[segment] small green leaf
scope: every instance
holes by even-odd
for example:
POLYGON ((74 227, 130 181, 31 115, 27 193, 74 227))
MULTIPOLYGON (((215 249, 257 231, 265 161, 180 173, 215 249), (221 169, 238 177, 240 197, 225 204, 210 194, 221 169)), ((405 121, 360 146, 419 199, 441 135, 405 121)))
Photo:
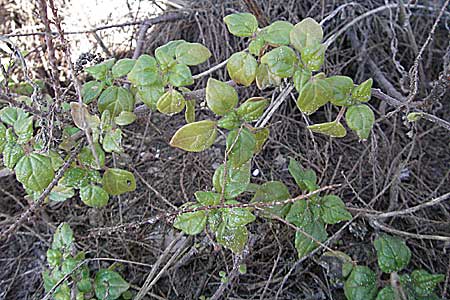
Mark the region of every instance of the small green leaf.
POLYGON ((311 71, 319 71, 322 66, 324 62, 324 57, 326 49, 326 47, 324 44, 320 44, 315 47, 311 49, 307 48, 305 48, 300 51, 301 53, 301 59, 304 64, 305 68, 311 71))
POLYGON ((187 100, 186 102, 185 119, 187 123, 191 123, 195 122, 195 100, 187 100))
POLYGON ((216 138, 217 134, 216 122, 208 120, 204 120, 202 121, 194 122, 183 126, 175 133, 170 142, 170 145, 190 152, 200 152, 210 147, 214 142, 216 138))
POLYGON ((170 68, 168 74, 168 79, 170 84, 176 87, 181 87, 191 85, 194 83, 191 72, 188 66, 184 64, 176 64, 170 68))
POLYGON ((159 77, 158 70, 156 60, 152 57, 146 54, 139 56, 132 69, 128 74, 128 80, 133 84, 137 86, 147 85, 151 85, 157 83, 160 79, 160 75, 159 77))
POLYGON ((346 130, 343 125, 339 122, 333 121, 334 122, 330 122, 324 123, 311 125, 306 127, 309 129, 313 132, 318 133, 324 134, 333 137, 345 137, 346 133, 346 130))
MULTIPOLYGON (((236 197, 240 194, 247 190, 247 187, 250 182, 250 162, 249 162, 238 168, 230 168, 230 166, 227 167, 225 188, 224 195, 225 199, 232 199, 236 197)), ((224 166, 223 164, 216 169, 213 178, 213 185, 215 189, 218 193, 222 193, 223 188, 224 174, 224 166)))
POLYGON ((396 296, 392 286, 386 286, 378 292, 378 294, 375 300, 396 300, 396 296))
POLYGON ((104 110, 109 110, 112 116, 114 117, 118 115, 123 111, 133 111, 135 102, 134 98, 128 90, 124 88, 115 86, 112 86, 103 91, 99 98, 98 103, 98 108, 101 114, 104 110))
POLYGON ((290 33, 290 41, 292 46, 299 52, 306 48, 309 49, 313 49, 322 42, 323 36, 323 32, 322 28, 318 22, 311 18, 307 18, 296 24, 290 33))
POLYGON ((6 140, 6 128, 0 121, 0 153, 2 153, 5 145, 6 145, 7 141, 6 140))
POLYGON ((251 54, 255 56, 259 57, 260 53, 263 48, 265 44, 264 38, 257 36, 256 38, 249 43, 248 49, 251 54))
POLYGON ((100 300, 114 300, 120 298, 121 294, 128 290, 130 286, 118 273, 107 269, 100 269, 96 274, 94 282, 95 296, 100 300))
POLYGON ((270 134, 270 130, 267 128, 258 128, 258 129, 255 133, 255 138, 256 142, 255 149, 255 154, 260 152, 262 149, 270 134))
POLYGON ((233 110, 223 116, 218 122, 218 127, 224 128, 230 130, 236 129, 237 128, 241 126, 242 122, 237 114, 234 110, 233 110))
POLYGON ((164 87, 161 82, 156 82, 155 84, 151 85, 149 85, 137 86, 136 91, 136 98, 141 100, 146 106, 153 110, 156 110, 157 103, 160 98, 164 93, 164 87))
POLYGON ((186 213, 180 214, 176 219, 173 226, 178 229, 189 235, 194 235, 198 234, 204 230, 206 223, 207 217, 205 211, 195 211, 197 212, 186 213))
POLYGON ((103 62, 99 64, 85 68, 85 71, 97 80, 102 81, 106 79, 108 74, 108 71, 111 69, 115 62, 115 59, 111 59, 103 62))
POLYGON ((238 84, 241 84, 245 86, 250 86, 255 79, 256 75, 257 63, 256 59, 250 54, 245 52, 237 52, 232 55, 229 59, 227 63, 227 70, 229 75, 232 80, 238 84))
POLYGON ((71 114, 74 124, 79 128, 83 130, 86 130, 90 128, 92 129, 97 128, 100 123, 100 121, 97 115, 91 115, 86 105, 85 104, 81 104, 77 102, 71 102, 70 104, 71 114))
POLYGON ((290 47, 286 46, 282 46, 272 50, 264 55, 261 59, 261 63, 266 64, 268 67, 271 73, 282 78, 287 78, 292 76, 295 70, 295 65, 298 59, 294 51, 290 47))
POLYGON ((3 163, 8 169, 13 170, 19 160, 23 157, 24 157, 25 153, 21 145, 17 144, 14 140, 13 142, 7 142, 4 148, 3 153, 3 163))
POLYGON ((352 91, 354 86, 353 81, 350 77, 344 76, 333 76, 325 79, 325 81, 331 86, 332 92, 330 100, 331 103, 338 106, 348 106, 352 105, 351 96, 352 91))
POLYGON ((242 252, 244 249, 248 239, 248 232, 245 226, 229 226, 226 222, 222 222, 219 226, 217 230, 217 239, 218 243, 231 250, 232 252, 237 254, 242 252))
POLYGON ((68 223, 61 223, 57 228, 53 236, 52 249, 58 250, 56 249, 64 249, 68 250, 71 246, 73 242, 74 238, 73 236, 73 232, 68 223))
POLYGON ((291 175, 294 179, 299 187, 303 190, 305 191, 306 190, 313 191, 317 189, 317 177, 315 173, 312 169, 303 169, 299 163, 291 157, 290 160, 288 168, 291 175))
POLYGON ((51 164, 51 160, 47 157, 43 155, 36 153, 32 153, 22 157, 17 163, 14 170, 15 170, 17 180, 23 184, 27 188, 34 191, 39 192, 43 191, 50 183, 54 177, 54 172, 51 164))
POLYGON ((239 273, 242 275, 246 274, 247 272, 247 265, 245 264, 240 264, 238 268, 239 273))
POLYGON ((412 286, 416 294, 421 297, 425 297, 430 296, 433 292, 437 285, 445 280, 445 275, 441 274, 431 274, 424 270, 414 270, 411 274, 412 286))
POLYGON ((108 204, 109 197, 108 193, 102 188, 98 186, 92 185, 87 185, 89 186, 82 187, 80 190, 80 197, 83 203, 90 207, 100 208, 108 204))
POLYGON ((121 169, 111 168, 107 169, 103 176, 102 182, 104 190, 110 195, 119 195, 128 192, 134 191, 136 188, 136 183, 134 175, 132 173, 121 169))
POLYGON ((180 112, 184 109, 186 102, 182 94, 176 90, 167 91, 167 92, 161 96, 157 103, 157 108, 160 112, 168 115, 172 115, 180 112))
POLYGON ((348 300, 373 300, 377 294, 376 278, 376 274, 366 266, 355 266, 352 271, 345 283, 344 288, 345 295, 348 300))
POLYGON ((22 118, 17 120, 14 124, 14 131, 16 134, 18 138, 17 139, 17 143, 20 144, 24 144, 30 141, 30 140, 33 136, 33 117, 31 116, 32 117, 22 118))
POLYGON ((221 116, 229 112, 235 107, 238 102, 238 95, 235 89, 229 85, 225 83, 215 79, 209 77, 206 88, 206 99, 208 107, 216 114, 221 116))
POLYGON ((112 129, 107 131, 103 139, 102 145, 104 150, 109 153, 113 152, 118 153, 122 153, 123 149, 121 145, 122 141, 122 133, 121 129, 117 128, 118 129, 112 129))
POLYGON ((307 224, 301 229, 308 235, 306 235, 299 230, 296 232, 295 241, 295 247, 298 253, 298 257, 301 258, 308 254, 319 246, 319 242, 324 242, 327 238, 327 233, 323 223, 319 221, 315 221, 307 224))
POLYGON ((254 134, 250 132, 247 128, 242 128, 242 130, 236 129, 232 131, 228 134, 226 142, 229 160, 233 168, 237 168, 241 166, 247 162, 252 158, 256 145, 256 140, 254 134))
POLYGON ((297 104, 298 108, 303 112, 308 115, 312 114, 327 103, 331 97, 332 91, 330 86, 326 80, 318 78, 311 78, 303 87, 300 92, 298 97, 297 104))
POLYGON ((98 159, 100 164, 100 166, 98 166, 93 153, 90 147, 91 146, 87 146, 83 147, 78 156, 79 161, 85 166, 95 169, 102 169, 105 163, 105 153, 102 148, 98 143, 94 143, 93 146, 98 159))
POLYGON ((78 188, 78 189, 85 186, 89 184, 89 178, 88 171, 85 169, 77 167, 70 167, 65 173, 63 177, 60 182, 61 185, 65 187, 74 188, 78 188))
POLYGON ((348 211, 344 203, 338 196, 332 195, 327 195, 321 199, 320 208, 322 218, 325 223, 330 224, 334 224, 338 223, 342 221, 351 220, 352 216, 348 211))
POLYGON ((303 88, 309 80, 310 79, 312 75, 311 71, 298 67, 295 71, 293 77, 294 86, 296 90, 296 91, 300 93, 303 89, 303 88))
POLYGON ((117 61, 112 68, 112 74, 114 79, 119 78, 124 76, 128 74, 133 68, 137 60, 133 59, 125 58, 117 61))
POLYGON ((198 191, 194 194, 199 203, 205 206, 216 205, 218 205, 220 202, 220 194, 212 192, 208 192, 198 191))
POLYGON ((256 31, 258 27, 258 23, 256 17, 249 13, 236 13, 228 15, 223 19, 227 27, 229 32, 234 35, 240 37, 249 37, 253 35, 256 31))
POLYGON ((374 242, 374 245, 377 252, 378 264, 381 270, 386 273, 396 272, 400 271, 406 267, 409 263, 411 256, 411 252, 405 242, 399 238, 385 234, 381 234, 374 242))
POLYGON ((73 187, 69 187, 61 185, 56 185, 58 186, 54 187, 49 195, 49 199, 52 201, 59 202, 67 201, 65 200, 72 198, 75 194, 73 187))
POLYGON ((118 115, 118 116, 114 118, 114 122, 118 125, 121 126, 125 126, 131 124, 135 121, 137 117, 136 116, 133 112, 123 111, 118 115))
POLYGON ((276 21, 261 30, 261 35, 266 42, 273 45, 290 45, 290 32, 294 27, 290 22, 284 21, 276 21))
POLYGON ((271 73, 267 64, 263 64, 261 63, 258 67, 256 73, 256 83, 259 89, 263 90, 269 87, 273 87, 278 86, 281 84, 281 78, 271 73))
POLYGON ((60 251, 56 249, 48 249, 46 254, 48 265, 49 263, 50 267, 55 267, 60 265, 61 263, 61 261, 62 255, 60 251))
POLYGON ((28 113, 19 108, 11 107, 6 107, 0 110, 0 120, 4 123, 8 125, 12 126, 19 120, 24 119, 28 117, 28 113))
POLYGON ((364 140, 368 138, 371 130, 375 121, 375 117, 373 111, 368 106, 363 104, 355 105, 349 107, 345 115, 346 121, 349 127, 356 132, 360 139, 364 140))
POLYGON ((258 120, 263 114, 265 110, 269 104, 269 100, 265 99, 261 97, 252 97, 254 98, 250 98, 243 103, 239 107, 236 111, 237 115, 247 122, 252 122, 258 120))
POLYGON ((90 103, 98 97, 104 89, 105 85, 103 81, 99 82, 100 81, 88 81, 90 82, 86 82, 82 87, 81 92, 83 103, 88 104, 90 103))
POLYGON ((173 40, 175 41, 171 41, 164 45, 157 48, 156 48, 155 52, 155 56, 162 69, 166 69, 170 67, 171 65, 175 63, 175 56, 176 48, 180 45, 184 43, 187 43, 183 40, 173 40))
POLYGON ((407 118, 408 122, 415 122, 419 120, 423 117, 423 113, 414 112, 407 114, 407 118))
MULTIPOLYGON (((281 201, 289 199, 290 195, 287 187, 282 182, 278 181, 269 181, 259 186, 254 196, 251 201, 252 203, 259 202, 268 202, 281 201)), ((268 212, 267 217, 271 219, 271 214, 284 218, 289 211, 291 206, 289 203, 284 205, 279 205, 271 207, 265 208, 263 209, 268 212)))
POLYGON ((300 200, 293 203, 287 215, 286 216, 286 220, 291 223, 301 228, 302 228, 316 221, 317 221, 317 219, 313 214, 309 206, 309 202, 308 202, 304 200, 300 200))
POLYGON ((352 91, 352 98, 360 102, 367 102, 370 100, 371 96, 371 90, 373 82, 372 78, 370 78, 362 83, 358 86, 354 87, 352 91))
POLYGON ((208 48, 201 44, 197 43, 190 43, 186 42, 177 46, 175 51, 176 59, 179 63, 184 64, 190 66, 195 66, 203 63, 211 57, 211 53, 208 48))
MULTIPOLYGON (((250 209, 246 208, 225 208, 220 210, 222 213, 222 217, 224 222, 229 226, 234 227, 240 226, 244 226, 255 221, 256 217, 251 213, 250 209)), ((230 200, 225 202, 226 205, 231 204, 231 205, 235 204, 239 204, 239 202, 234 200, 230 200)))

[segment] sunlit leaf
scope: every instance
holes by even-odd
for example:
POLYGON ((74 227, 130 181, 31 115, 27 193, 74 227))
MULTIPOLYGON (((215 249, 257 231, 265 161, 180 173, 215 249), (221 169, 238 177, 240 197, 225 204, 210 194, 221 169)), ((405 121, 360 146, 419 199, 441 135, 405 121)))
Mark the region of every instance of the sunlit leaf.
POLYGON ((354 130, 361 139, 368 139, 369 135, 375 121, 375 117, 373 111, 368 106, 363 104, 355 105, 349 107, 345 115, 346 122, 351 129, 354 130))
POLYGON ((236 13, 228 15, 223 19, 227 27, 229 32, 234 35, 240 37, 248 37, 253 35, 256 31, 258 27, 258 23, 256 17, 249 13, 236 13))
POLYGON ((81 188, 80 191, 80 198, 84 204, 88 205, 87 206, 99 208, 104 206, 108 203, 109 197, 108 193, 102 188, 98 186, 94 185, 88 185, 86 186, 81 188))
POLYGON ((311 49, 315 47, 322 42, 323 36, 323 31, 320 25, 313 18, 307 18, 296 24, 290 33, 290 39, 291 45, 293 45, 296 50, 301 51, 306 48, 311 49))
POLYGON ((155 83, 160 80, 156 61, 154 58, 146 54, 139 56, 132 69, 128 74, 128 80, 133 84, 137 86, 147 85, 151 85, 155 83))
POLYGON ((244 52, 237 52, 232 55, 229 59, 227 63, 227 70, 230 77, 235 83, 241 84, 245 86, 249 86, 254 81, 256 76, 257 62, 255 58, 251 54, 244 52))
POLYGON ((377 252, 378 264, 381 270, 386 273, 396 272, 400 271, 406 267, 409 263, 411 256, 411 252, 410 250, 403 240, 397 237, 385 234, 381 234, 374 242, 374 246, 377 252))
POLYGON ((278 86, 281 84, 281 77, 275 75, 271 73, 267 64, 262 64, 261 62, 258 67, 256 73, 256 83, 259 89, 263 90, 269 87, 273 87, 278 86))
POLYGON ((334 121, 332 122, 331 122, 316 124, 308 126, 306 127, 309 129, 313 132, 318 133, 324 134, 333 137, 343 137, 346 135, 346 131, 343 125, 339 122, 334 121))
POLYGON ((100 95, 103 90, 106 84, 102 81, 91 81, 84 83, 81 90, 82 100, 83 98, 83 103, 88 104, 92 102, 94 100, 100 95))
POLYGON ((209 78, 206 88, 206 99, 208 107, 217 115, 224 115, 235 107, 238 101, 238 95, 235 89, 229 85, 225 83, 215 79, 209 78))
POLYGON ((331 97, 332 91, 330 86, 325 80, 318 78, 311 78, 303 87, 300 92, 297 101, 297 105, 301 111, 308 115, 313 113, 323 106, 328 102, 331 97))
POLYGON ((176 64, 170 68, 168 74, 168 79, 170 84, 176 87, 179 87, 191 85, 194 83, 191 72, 188 66, 184 64, 176 64))
POLYGON ((114 122, 118 125, 121 126, 125 126, 131 124, 135 121, 137 117, 133 112, 123 111, 118 115, 118 116, 114 118, 114 122))
POLYGON ((252 122, 258 120, 263 114, 265 110, 269 104, 269 100, 265 99, 261 97, 252 97, 254 98, 250 98, 243 103, 239 107, 236 111, 238 116, 240 117, 247 122, 252 122))
POLYGON ((360 102, 367 102, 370 100, 371 96, 371 90, 373 82, 374 81, 370 78, 359 85, 353 88, 352 94, 352 98, 360 102))
POLYGON ((112 116, 114 117, 118 115, 123 111, 133 111, 135 102, 134 98, 130 92, 126 89, 121 87, 116 86, 112 86, 103 91, 99 98, 98 103, 98 108, 101 113, 106 110, 110 111, 112 116))
POLYGON ((184 109, 186 102, 182 94, 179 92, 175 90, 170 90, 172 91, 168 91, 161 96, 157 103, 157 109, 162 113, 170 115, 175 114, 180 112, 184 109))
POLYGON ((136 183, 134 175, 130 172, 125 170, 115 168, 107 169, 103 175, 102 184, 103 184, 103 188, 108 194, 113 195, 119 195, 128 192, 134 191, 136 188, 136 183))
POLYGON ((36 153, 31 153, 24 156, 19 160, 14 168, 17 180, 23 184, 26 187, 31 190, 39 192, 44 190, 50 183, 54 177, 54 172, 49 158, 43 155, 36 153))
POLYGON ((133 68, 137 60, 133 59, 125 58, 117 61, 112 68, 112 72, 113 78, 119 78, 124 76, 128 74, 133 68))
POLYGON ((256 140, 254 134, 250 132, 247 128, 242 128, 242 130, 236 129, 232 131, 228 134, 226 143, 227 145, 228 157, 232 167, 237 168, 241 166, 247 162, 252 158, 256 145, 256 140))
POLYGON ((290 32, 294 27, 290 22, 284 21, 276 21, 261 30, 261 35, 266 42, 275 45, 290 45, 290 32))
MULTIPOLYGON (((247 190, 247 187, 250 182, 250 164, 249 162, 238 168, 230 168, 230 166, 227 167, 225 187, 224 194, 225 199, 232 199, 236 197, 240 194, 247 190)), ((222 193, 224 180, 224 165, 220 165, 216 170, 213 177, 213 185, 215 189, 218 193, 222 193)))
POLYGON ((200 152, 210 147, 214 142, 216 138, 217 134, 216 122, 208 120, 204 120, 202 121, 194 122, 183 126, 175 133, 170 142, 170 145, 190 152, 200 152))
POLYGON ((186 213, 180 214, 176 219, 173 226, 178 229, 189 235, 194 235, 198 234, 204 230, 206 223, 207 217, 205 211, 195 211, 197 212, 186 213))
POLYGON ((344 203, 338 196, 332 195, 327 195, 322 198, 320 202, 320 206, 321 216, 324 222, 328 224, 335 224, 343 221, 352 220, 352 215, 348 211, 344 203))
POLYGON ((176 59, 179 63, 191 66, 199 65, 209 59, 212 55, 208 48, 207 48, 201 44, 197 43, 191 43, 185 42, 177 46, 175 51, 176 59))
POLYGON ((268 67, 271 73, 282 78, 292 77, 295 69, 295 65, 298 59, 294 51, 290 48, 286 46, 282 46, 272 50, 264 55, 261 59, 261 63, 266 64, 268 67))

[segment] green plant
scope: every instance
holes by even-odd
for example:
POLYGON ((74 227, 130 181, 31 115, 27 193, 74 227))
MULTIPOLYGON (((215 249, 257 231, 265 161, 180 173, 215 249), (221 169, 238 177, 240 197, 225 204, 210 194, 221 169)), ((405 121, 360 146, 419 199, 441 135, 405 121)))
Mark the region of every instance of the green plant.
POLYGON ((50 294, 53 299, 58 300, 65 300, 74 299, 73 296, 78 300, 87 299, 112 300, 119 299, 130 299, 129 288, 129 284, 123 279, 119 273, 113 271, 113 266, 107 269, 101 269, 96 272, 95 276, 91 276, 88 266, 85 264, 90 260, 85 258, 85 253, 82 251, 78 253, 75 249, 73 231, 67 223, 61 223, 55 232, 51 248, 47 250, 47 261, 49 268, 43 271, 44 286, 46 293, 50 294))

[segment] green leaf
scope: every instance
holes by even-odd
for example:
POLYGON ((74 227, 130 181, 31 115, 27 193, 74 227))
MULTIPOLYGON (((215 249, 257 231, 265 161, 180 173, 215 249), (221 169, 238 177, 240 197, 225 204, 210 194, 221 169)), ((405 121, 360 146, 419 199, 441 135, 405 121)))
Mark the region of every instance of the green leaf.
POLYGON ((249 13, 236 13, 228 15, 223 19, 227 27, 229 32, 234 35, 240 37, 249 37, 253 35, 256 31, 258 27, 258 23, 256 17, 249 13))
POLYGON ((114 117, 118 115, 123 111, 133 111, 135 102, 134 98, 128 90, 124 88, 115 86, 112 86, 103 91, 99 98, 98 103, 98 108, 101 114, 104 110, 109 110, 112 116, 114 117))
POLYGON ((324 134, 333 137, 345 137, 346 135, 346 130, 342 124, 339 122, 334 121, 330 122, 318 124, 308 126, 306 127, 312 131, 312 132, 324 134))
POLYGON ((81 104, 77 102, 70 102, 70 110, 71 116, 75 125, 79 128, 83 130, 86 130, 90 128, 92 129, 96 129, 100 123, 100 121, 97 115, 91 115, 86 105, 85 104, 81 104))
POLYGON ((208 192, 198 191, 194 194, 198 202, 204 206, 217 205, 220 203, 220 199, 221 195, 217 193, 212 192, 208 192))
POLYGON ((46 255, 48 264, 52 267, 52 268, 60 265, 61 263, 61 261, 62 255, 60 251, 56 249, 48 249, 46 255))
POLYGON ((257 36, 256 38, 249 43, 248 49, 251 54, 255 56, 259 57, 261 51, 265 44, 264 38, 260 37, 262 36, 257 36))
POLYGON ((291 223, 301 228, 303 228, 309 224, 313 223, 313 222, 317 221, 317 219, 313 214, 309 206, 309 202, 304 200, 300 200, 293 203, 287 215, 286 216, 286 220, 291 223))
POLYGON ((362 83, 358 86, 354 87, 352 91, 352 98, 360 102, 367 102, 370 100, 371 96, 371 90, 373 82, 372 78, 370 78, 362 83))
POLYGON ((68 250, 72 245, 73 241, 74 241, 73 232, 68 223, 61 223, 57 228, 53 236, 52 249, 58 250, 64 249, 68 250))
POLYGON ((198 65, 203 63, 211 57, 211 53, 208 48, 203 45, 199 43, 190 43, 186 42, 177 46, 175 51, 176 59, 179 63, 184 64, 189 66, 193 66, 198 65))
POLYGON ((422 113, 416 112, 412 112, 407 115, 407 118, 408 122, 415 122, 419 120, 423 117, 424 114, 422 113))
POLYGON ((312 75, 311 71, 298 67, 295 71, 293 77, 294 86, 297 92, 301 92, 303 88, 309 80, 310 79, 312 75))
POLYGON ((226 141, 229 161, 233 168, 237 168, 241 166, 247 162, 252 158, 255 148, 256 144, 256 140, 254 134, 250 132, 247 128, 242 128, 242 130, 236 129, 230 132, 227 137, 226 141))
POLYGON ((136 95, 137 99, 139 99, 148 107, 152 110, 156 110, 157 103, 160 98, 164 93, 165 92, 164 87, 161 82, 157 82, 156 84, 150 85, 137 86, 136 91, 136 95))
POLYGON ((255 138, 256 142, 255 149, 255 154, 260 152, 262 149, 264 144, 268 138, 270 134, 270 130, 267 128, 259 128, 255 133, 255 138))
POLYGON ((103 188, 109 195, 119 195, 128 192, 134 191, 136 188, 136 183, 134 175, 130 172, 125 170, 115 168, 107 169, 103 176, 102 182, 103 188))
POLYGON ((218 243, 231 250, 232 252, 237 254, 242 252, 244 249, 248 239, 248 232, 245 226, 230 226, 225 222, 221 222, 217 230, 217 239, 218 243))
POLYGON ((319 221, 316 221, 305 225, 302 229, 307 235, 306 235, 299 230, 296 232, 295 241, 295 247, 298 253, 298 257, 301 258, 308 254, 319 246, 318 242, 324 242, 327 238, 327 233, 323 223, 319 221))
POLYGON ((339 106, 348 106, 352 105, 351 94, 354 86, 353 81, 350 77, 344 76, 334 76, 324 79, 330 86, 332 90, 330 101, 333 104, 339 106))
POLYGON ((73 197, 75 194, 74 189, 71 187, 69 187, 61 185, 56 185, 58 186, 54 187, 49 195, 49 199, 52 201, 58 202, 62 202, 73 197))
POLYGON ((160 112, 168 115, 172 115, 181 112, 184 108, 186 103, 184 98, 182 94, 176 90, 167 91, 167 92, 161 96, 157 103, 157 108, 160 112))
POLYGON ((317 189, 317 177, 315 173, 312 169, 303 169, 299 163, 291 157, 290 160, 288 168, 291 175, 294 179, 299 187, 303 190, 305 191, 306 190, 313 191, 317 189))
POLYGON ((54 177, 54 172, 51 164, 51 160, 47 157, 43 155, 36 153, 32 153, 22 157, 17 163, 14 170, 16 175, 17 180, 23 184, 27 188, 34 191, 39 192, 43 191, 50 183, 54 177))
POLYGON ((81 92, 83 103, 88 104, 90 103, 98 97, 101 93, 105 86, 105 84, 102 80, 102 82, 97 81, 93 80, 95 81, 90 81, 85 83, 82 87, 81 92))
POLYGON ((218 122, 218 127, 224 128, 230 130, 232 130, 240 127, 242 123, 242 122, 237 114, 234 110, 233 110, 223 116, 218 122))
POLYGON ((298 59, 294 51, 290 47, 286 46, 281 46, 274 49, 264 55, 261 59, 261 63, 266 64, 268 67, 271 73, 282 78, 287 78, 292 76, 295 70, 295 65, 298 59))
POLYGON ((252 122, 258 120, 263 114, 265 110, 269 104, 269 100, 265 99, 262 97, 252 97, 254 98, 250 98, 240 105, 236 112, 238 116, 247 122, 252 122))
POLYGON ((377 294, 376 300, 396 300, 396 296, 394 291, 392 287, 390 286, 386 286, 378 292, 378 296, 377 294))
POLYGON ((100 300, 114 300, 120 298, 121 294, 128 290, 130 286, 118 273, 107 269, 100 269, 96 274, 94 282, 95 296, 100 300))
POLYGON ((22 118, 17 120, 14 124, 14 131, 16 134, 18 138, 17 139, 17 143, 20 144, 24 144, 28 142, 33 136, 33 117, 31 116, 32 117, 22 118))
POLYGON ((8 169, 13 170, 20 158, 24 157, 25 153, 21 145, 17 144, 14 140, 14 142, 7 142, 4 148, 3 153, 3 163, 8 169))
POLYGON ((348 278, 345 283, 344 288, 345 295, 348 300, 373 300, 377 294, 376 278, 376 274, 366 266, 354 266, 353 270, 348 278))
MULTIPOLYGON (((249 162, 238 168, 233 168, 227 167, 225 188, 224 193, 225 199, 232 199, 236 197, 240 194, 247 190, 247 187, 250 182, 250 162, 249 162)), ((224 174, 224 166, 223 164, 216 169, 213 178, 213 185, 215 189, 218 193, 222 193, 223 188, 224 174)))
POLYGON ((133 59, 125 58, 117 61, 112 68, 112 74, 114 79, 119 78, 124 76, 128 74, 133 68, 137 60, 133 59))
POLYGON ((208 120, 204 120, 202 121, 194 122, 183 126, 175 133, 170 142, 170 145, 190 152, 200 152, 210 147, 214 142, 216 138, 217 134, 216 122, 208 120))
POLYGON ((176 48, 180 45, 184 43, 187 43, 183 40, 173 40, 175 41, 171 41, 164 45, 157 48, 156 48, 155 52, 155 56, 162 69, 166 69, 170 67, 171 65, 175 63, 175 56, 176 48))
POLYGON ((351 220, 352 216, 348 211, 344 203, 338 196, 332 195, 327 195, 321 199, 320 208, 322 218, 325 223, 330 224, 334 224, 338 223, 342 221, 351 220))
POLYGON ((0 153, 2 153, 5 146, 7 142, 6 139, 6 128, 0 121, 0 153))
POLYGON ((324 44, 320 44, 315 47, 311 49, 307 48, 305 48, 300 51, 301 53, 301 59, 304 64, 305 68, 311 71, 319 71, 322 66, 324 62, 324 57, 326 49, 326 47, 324 44))
POLYGON ((306 114, 309 115, 313 113, 326 104, 329 100, 331 98, 332 92, 331 88, 327 81, 323 79, 312 77, 303 87, 300 93, 297 101, 297 105, 300 110, 306 114))
POLYGON ((168 78, 170 84, 176 87, 179 87, 191 85, 194 83, 190 69, 187 65, 183 64, 176 64, 169 69, 168 78))
MULTIPOLYGON (((290 199, 290 195, 287 187, 282 182, 278 181, 269 181, 259 186, 254 196, 251 201, 252 203, 259 202, 264 202, 264 203, 277 201, 281 201, 285 200, 290 199)), ((280 217, 284 218, 290 210, 291 204, 287 204, 283 205, 279 205, 271 207, 265 208, 263 209, 268 212, 267 217, 271 218, 270 214, 274 214, 280 217)))
POLYGON ((222 116, 229 112, 237 105, 238 101, 238 95, 235 89, 226 83, 220 81, 209 77, 206 88, 206 99, 208 107, 216 114, 222 116))
POLYGON ((195 100, 187 100, 186 102, 185 119, 187 123, 191 123, 195 122, 195 100))
POLYGON ((88 172, 88 170, 77 167, 70 167, 65 173, 63 177, 60 182, 61 185, 65 187, 74 188, 78 188, 78 189, 85 186, 89 184, 90 180, 88 172))
POLYGON ((114 118, 114 122, 118 125, 121 126, 125 126, 131 124, 135 121, 137 117, 133 112, 123 111, 118 115, 118 116, 114 118))
POLYGON ((156 83, 160 81, 160 77, 158 71, 156 60, 152 57, 146 54, 139 56, 132 69, 128 74, 128 80, 133 84, 137 86, 147 85, 151 85, 156 83))
POLYGON ((84 146, 78 155, 79 162, 80 161, 84 166, 89 167, 95 169, 102 169, 105 163, 105 153, 102 148, 98 143, 94 143, 94 149, 99 161, 100 165, 99 167, 97 164, 95 158, 91 150, 90 146, 84 146))
POLYGON ((349 107, 345 115, 346 122, 349 127, 356 132, 360 139, 364 140, 368 138, 371 130, 375 121, 375 117, 373 111, 368 106, 363 104, 355 105, 349 107))
POLYGON ((396 272, 400 271, 406 267, 409 263, 411 256, 411 252, 409 248, 402 239, 392 236, 386 234, 382 234, 374 241, 374 245, 377 252, 378 264, 381 270, 386 273, 396 272))
POLYGON ((238 84, 241 84, 245 86, 250 86, 255 79, 256 75, 257 63, 256 59, 250 54, 245 52, 237 52, 232 55, 229 59, 227 63, 227 70, 229 75, 232 80, 238 84))
POLYGON ((207 217, 205 211, 195 211, 197 212, 186 213, 180 214, 176 219, 173 226, 178 229, 189 235, 195 235, 200 233, 205 229, 207 217))
POLYGON ((19 120, 24 119, 28 117, 28 113, 19 108, 11 107, 6 107, 0 110, 0 120, 4 123, 8 125, 12 126, 19 120))
POLYGON ((433 292, 437 285, 445 280, 445 275, 441 274, 431 274, 424 270, 414 270, 411 274, 412 285, 415 292, 418 296, 423 297, 431 296, 433 292))
POLYGON ((107 192, 102 188, 98 186, 92 185, 87 185, 89 186, 82 187, 80 190, 80 197, 83 203, 90 207, 94 207, 99 208, 104 206, 108 204, 109 196, 107 192))
MULTIPOLYGON (((251 213, 250 209, 246 208, 225 208, 220 210, 222 213, 223 222, 225 222, 228 226, 235 227, 240 226, 244 226, 255 221, 256 217, 251 213)), ((225 202, 226 205, 231 204, 231 205, 235 204, 239 204, 239 202, 234 200, 230 200, 225 202)))
POLYGON ((267 64, 263 64, 261 63, 258 67, 256 73, 256 83, 259 89, 263 90, 269 87, 279 86, 281 83, 281 78, 271 73, 267 64))
POLYGON ((118 153, 122 153, 123 149, 121 145, 122 139, 122 133, 121 129, 117 128, 117 129, 108 130, 104 136, 102 145, 104 150, 109 153, 113 152, 118 153))
POLYGON ((313 18, 307 18, 296 24, 290 33, 290 41, 292 46, 299 52, 306 48, 309 49, 313 49, 322 42, 323 36, 323 31, 321 26, 313 18))
POLYGON ((115 59, 111 59, 103 62, 99 64, 85 68, 85 71, 93 77, 98 80, 102 81, 106 79, 108 74, 108 71, 111 69, 115 62, 115 59))
POLYGON ((274 45, 290 45, 290 32, 294 27, 290 22, 284 21, 276 21, 268 26, 262 29, 260 34, 267 43, 274 45))

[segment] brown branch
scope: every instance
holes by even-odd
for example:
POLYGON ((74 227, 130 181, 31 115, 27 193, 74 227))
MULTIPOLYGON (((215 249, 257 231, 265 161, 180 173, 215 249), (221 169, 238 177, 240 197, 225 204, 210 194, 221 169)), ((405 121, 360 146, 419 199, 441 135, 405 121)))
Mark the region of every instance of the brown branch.
POLYGON ((58 171, 56 175, 46 189, 42 193, 37 200, 35 200, 29 208, 18 217, 16 221, 9 228, 4 231, 0 233, 0 241, 8 238, 25 222, 30 219, 32 215, 43 203, 47 197, 58 183, 58 182, 63 176, 65 172, 69 167, 72 162, 78 153, 81 147, 77 147, 71 154, 67 161, 64 164, 58 171))

